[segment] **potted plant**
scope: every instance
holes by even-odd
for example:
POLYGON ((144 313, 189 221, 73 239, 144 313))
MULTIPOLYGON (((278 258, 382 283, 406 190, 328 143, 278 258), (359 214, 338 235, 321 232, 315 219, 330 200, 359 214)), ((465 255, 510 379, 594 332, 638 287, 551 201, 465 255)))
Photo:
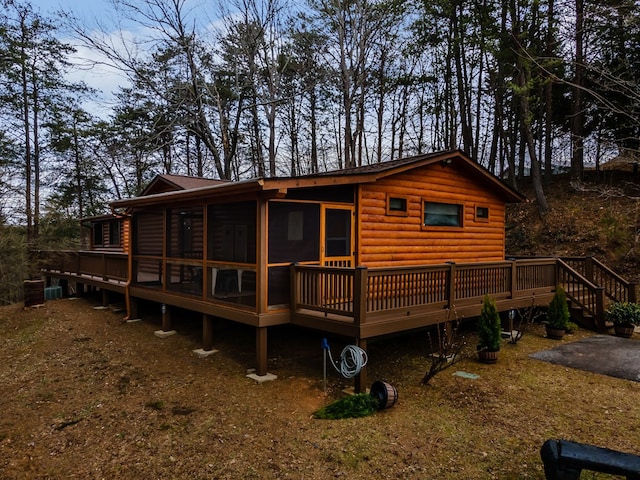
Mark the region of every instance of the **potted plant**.
POLYGON ((548 308, 546 330, 548 338, 559 340, 562 339, 565 333, 570 317, 565 291, 562 287, 557 286, 554 296, 551 301, 548 308))
POLYGON ((479 360, 484 363, 496 363, 502 339, 501 332, 501 322, 496 305, 495 300, 488 295, 485 295, 481 311, 478 322, 478 332, 479 342, 477 348, 479 360))
POLYGON ((608 308, 605 313, 606 320, 613 323, 615 334, 620 337, 629 338, 633 335, 635 327, 640 325, 640 304, 629 302, 613 302, 608 308))

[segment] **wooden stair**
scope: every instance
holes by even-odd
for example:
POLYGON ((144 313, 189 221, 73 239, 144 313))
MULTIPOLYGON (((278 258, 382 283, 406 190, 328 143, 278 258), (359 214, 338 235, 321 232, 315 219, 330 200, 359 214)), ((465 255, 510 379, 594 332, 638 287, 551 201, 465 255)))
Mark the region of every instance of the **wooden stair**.
POLYGON ((589 329, 604 332, 612 325, 605 320, 605 313, 608 306, 614 302, 636 302, 638 298, 636 284, 629 282, 614 272, 608 267, 592 257, 574 258, 558 259, 558 267, 559 283, 566 291, 570 314, 574 321, 589 329))
POLYGON ((574 321, 585 328, 592 330, 597 330, 596 320, 593 314, 587 312, 581 307, 574 302, 570 300, 568 302, 570 315, 573 321, 574 321))

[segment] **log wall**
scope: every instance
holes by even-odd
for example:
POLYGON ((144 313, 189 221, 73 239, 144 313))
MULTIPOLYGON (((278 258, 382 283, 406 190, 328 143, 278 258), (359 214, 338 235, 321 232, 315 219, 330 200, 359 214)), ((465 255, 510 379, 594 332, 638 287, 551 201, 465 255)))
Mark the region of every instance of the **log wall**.
POLYGON ((505 201, 462 169, 442 165, 438 163, 382 179, 373 184, 361 185, 359 212, 359 253, 358 264, 369 267, 402 266, 456 262, 490 262, 503 260, 505 245, 505 201), (428 227, 423 225, 423 204, 426 201, 463 205, 463 227, 428 227), (387 214, 387 196, 403 197, 407 199, 407 215, 387 214), (489 219, 475 219, 477 206, 489 207, 489 219))

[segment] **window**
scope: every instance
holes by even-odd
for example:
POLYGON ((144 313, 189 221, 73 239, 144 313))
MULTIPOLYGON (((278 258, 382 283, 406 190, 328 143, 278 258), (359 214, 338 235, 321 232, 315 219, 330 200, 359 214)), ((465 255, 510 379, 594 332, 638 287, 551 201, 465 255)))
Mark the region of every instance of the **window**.
POLYGON ((352 214, 351 210, 343 209, 335 209, 327 208, 325 214, 325 257, 339 257, 351 255, 351 220, 352 214))
POLYGON ((103 235, 103 230, 104 224, 102 223, 94 223, 93 226, 93 245, 96 246, 102 246, 104 242, 103 235))
POLYGON ((391 215, 406 216, 408 212, 408 199, 405 197, 387 195, 387 215, 391 215))
POLYGON ((489 220, 489 207, 483 206, 476 206, 476 213, 475 215, 476 221, 485 221, 485 222, 489 220))
POLYGON ((462 205, 456 204, 441 203, 425 201, 424 204, 424 226, 462 227, 462 205))
POLYGON ((120 245, 120 221, 114 220, 109 222, 109 245, 116 246, 120 245))

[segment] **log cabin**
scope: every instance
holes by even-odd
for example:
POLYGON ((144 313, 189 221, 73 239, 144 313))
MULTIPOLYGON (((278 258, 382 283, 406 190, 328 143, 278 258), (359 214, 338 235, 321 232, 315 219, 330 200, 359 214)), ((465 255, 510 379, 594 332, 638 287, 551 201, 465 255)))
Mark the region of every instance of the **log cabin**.
MULTIPOLYGON (((288 323, 352 338, 365 351, 368 338, 425 327, 447 321, 453 308, 460 317, 478 315, 484 294, 495 296, 501 310, 548 303, 557 285, 579 285, 579 306, 601 329, 605 295, 587 276, 609 279, 618 296, 635 299, 635 289, 601 264, 590 259, 563 261, 559 259, 505 259, 505 204, 526 199, 459 150, 432 153, 360 167, 291 178, 260 178, 233 182, 167 175, 158 175, 138 197, 111 202, 112 217, 123 220, 122 250, 117 257, 104 258, 104 239, 110 236, 110 217, 92 220, 92 252, 78 252, 73 260, 47 266, 44 274, 125 294, 129 318, 136 317, 139 298, 163 305, 162 332, 172 332, 171 307, 180 307, 203 314, 203 351, 213 350, 212 321, 216 316, 256 327, 256 375, 267 376, 267 328, 288 323), (88 262, 95 253, 103 255, 101 261, 88 262)), ((356 377, 356 392, 364 389, 366 370, 356 377)))

